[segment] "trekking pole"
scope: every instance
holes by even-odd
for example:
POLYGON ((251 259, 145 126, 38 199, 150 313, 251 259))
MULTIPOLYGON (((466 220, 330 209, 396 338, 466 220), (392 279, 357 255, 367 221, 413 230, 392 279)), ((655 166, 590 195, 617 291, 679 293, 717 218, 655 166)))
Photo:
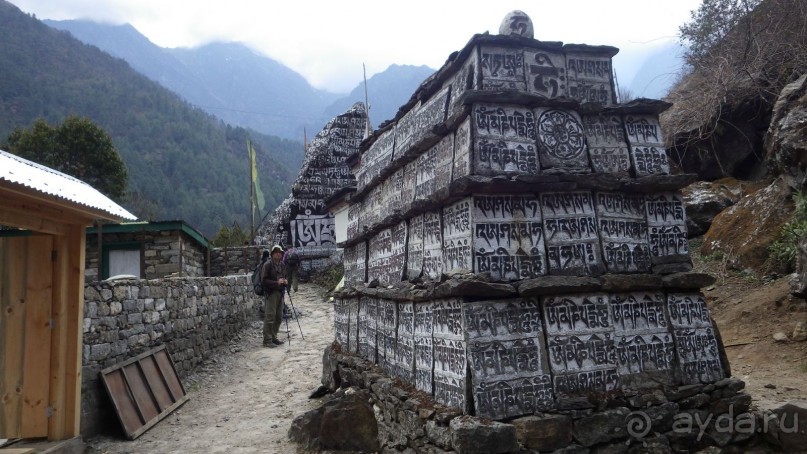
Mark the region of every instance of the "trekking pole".
POLYGON ((294 307, 292 299, 287 288, 286 292, 289 298, 289 302, 290 302, 292 308, 292 312, 297 322, 298 326, 299 330, 300 328, 301 337, 304 341, 304 337, 303 333, 299 320, 299 318, 294 307))
POLYGON ((288 318, 284 316, 286 306, 285 305, 285 300, 282 295, 283 308, 281 314, 285 321, 286 326, 287 338, 288 345, 290 346, 290 334, 288 324, 288 318))

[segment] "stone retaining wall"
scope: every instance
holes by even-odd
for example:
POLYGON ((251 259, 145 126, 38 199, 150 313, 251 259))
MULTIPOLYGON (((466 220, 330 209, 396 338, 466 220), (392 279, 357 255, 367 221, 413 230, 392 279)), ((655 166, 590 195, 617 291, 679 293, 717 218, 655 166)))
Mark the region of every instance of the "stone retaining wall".
POLYGON ((210 276, 225 276, 239 274, 250 274, 260 259, 263 250, 270 246, 253 245, 251 246, 212 248, 210 251, 210 276))
POLYGON ((253 293, 248 274, 213 278, 180 278, 149 280, 123 280, 96 282, 85 287, 85 299, 82 376, 82 408, 81 429, 84 436, 95 434, 118 423, 99 376, 100 370, 113 366, 165 343, 180 376, 184 377, 209 355, 215 347, 225 344, 256 317, 260 299, 253 293))
POLYGON ((584 399, 561 400, 555 410, 500 421, 465 415, 458 409, 435 403, 431 397, 396 379, 388 378, 379 367, 357 356, 343 353, 338 345, 326 348, 323 360, 323 384, 333 389, 355 387, 368 391, 378 426, 380 452, 457 453, 483 452, 487 453, 530 452, 619 453, 632 452, 647 453, 692 452, 712 446, 746 449, 765 446, 788 450, 788 437, 800 437, 802 422, 794 422, 795 410, 786 415, 767 412, 750 411, 751 397, 743 392, 744 382, 735 378, 724 378, 714 383, 663 387, 624 395, 597 406, 584 399))

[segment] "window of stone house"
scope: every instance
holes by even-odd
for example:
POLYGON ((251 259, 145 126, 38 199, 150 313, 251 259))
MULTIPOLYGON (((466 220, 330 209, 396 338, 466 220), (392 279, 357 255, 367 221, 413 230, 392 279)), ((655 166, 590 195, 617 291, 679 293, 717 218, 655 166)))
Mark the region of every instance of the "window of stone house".
POLYGON ((103 256, 103 274, 102 279, 106 279, 113 276, 122 275, 133 275, 137 277, 141 277, 141 252, 139 243, 119 243, 115 244, 104 245, 103 256))

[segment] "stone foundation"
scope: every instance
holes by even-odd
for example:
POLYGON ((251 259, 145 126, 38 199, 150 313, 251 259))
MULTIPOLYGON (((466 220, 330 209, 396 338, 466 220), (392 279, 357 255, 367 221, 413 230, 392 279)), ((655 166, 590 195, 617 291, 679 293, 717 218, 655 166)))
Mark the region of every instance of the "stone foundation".
POLYGON ((714 383, 659 387, 621 396, 595 404, 583 398, 561 399, 553 410, 497 421, 463 414, 459 409, 435 403, 432 397, 397 379, 389 378, 378 366, 355 355, 343 353, 337 343, 326 349, 324 357, 323 384, 333 389, 355 387, 368 391, 378 425, 379 442, 384 453, 401 452, 434 453, 452 452, 465 453, 477 452, 494 453, 522 452, 605 453, 649 453, 692 452, 712 446, 742 451, 752 448, 779 450, 774 434, 784 428, 792 431, 793 419, 783 421, 773 414, 750 411, 751 397, 743 392, 744 382, 734 378, 724 378, 714 383))

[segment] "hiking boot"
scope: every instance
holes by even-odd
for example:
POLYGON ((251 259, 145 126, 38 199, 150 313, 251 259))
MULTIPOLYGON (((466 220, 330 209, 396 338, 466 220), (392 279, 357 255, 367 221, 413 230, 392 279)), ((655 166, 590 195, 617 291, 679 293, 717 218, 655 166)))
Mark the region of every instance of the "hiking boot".
POLYGON ((269 341, 263 343, 263 347, 270 348, 274 348, 278 345, 271 341, 269 341))
POLYGON ((272 343, 277 346, 277 345, 281 345, 285 343, 284 342, 276 338, 275 338, 271 340, 272 343))

